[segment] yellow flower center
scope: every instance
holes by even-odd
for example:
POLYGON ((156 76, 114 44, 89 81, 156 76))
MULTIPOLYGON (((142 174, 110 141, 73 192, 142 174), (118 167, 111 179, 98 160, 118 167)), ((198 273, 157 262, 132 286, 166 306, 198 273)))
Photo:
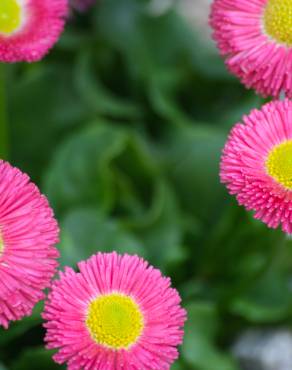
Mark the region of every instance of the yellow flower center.
POLYGON ((264 14, 264 26, 267 33, 271 38, 280 43, 284 44, 288 46, 292 46, 292 0, 268 0, 267 3, 264 14))
POLYGON ((288 189, 292 189, 292 140, 289 140, 278 145, 273 148, 269 154, 266 161, 266 167, 267 173, 286 188, 288 189))
POLYGON ((103 295, 98 297, 89 304, 87 315, 86 324, 92 338, 99 344, 117 350, 122 349, 126 349, 136 343, 144 328, 144 324, 143 315, 138 305, 131 297, 120 294, 114 293, 113 294, 103 295))
POLYGON ((18 29, 21 23, 21 8, 17 1, 18 0, 0 0, 0 33, 5 34, 7 35, 12 33, 18 29))

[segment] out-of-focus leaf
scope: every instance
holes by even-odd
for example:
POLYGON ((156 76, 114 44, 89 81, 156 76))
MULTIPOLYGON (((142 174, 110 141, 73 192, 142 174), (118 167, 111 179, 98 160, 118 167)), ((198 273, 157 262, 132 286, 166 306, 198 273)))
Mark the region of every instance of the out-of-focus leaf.
POLYGON ((62 145, 45 179, 45 188, 53 206, 58 212, 67 210, 76 207, 95 205, 100 212, 109 213, 114 209, 121 214, 125 213, 135 218, 145 213, 151 202, 155 187, 158 165, 146 144, 136 135, 119 127, 99 122, 74 135, 62 145))
POLYGON ((84 129, 80 134, 75 135, 62 145, 56 156, 51 168, 45 180, 45 187, 49 198, 56 210, 70 208, 73 206, 90 206, 95 203, 97 208, 104 211, 111 208, 113 200, 113 174, 108 164, 123 150, 126 144, 126 134, 117 128, 100 124, 84 129))
POLYGON ((98 213, 95 209, 76 209, 68 214, 62 223, 62 234, 60 246, 61 256, 61 265, 75 266, 78 261, 86 259, 98 252, 109 252, 116 251, 120 253, 138 254, 142 257, 147 258, 148 253, 139 240, 129 232, 122 228, 118 222, 112 219, 107 219, 102 215, 98 213))
POLYGON ((183 361, 177 361, 171 366, 171 370, 185 370, 189 369, 185 367, 187 366, 183 363, 181 362, 183 361))
POLYGON ((187 306, 188 318, 185 328, 185 336, 182 351, 183 358, 190 364, 201 370, 238 370, 238 369, 231 357, 219 350, 215 344, 215 340, 219 324, 219 317, 217 316, 216 309, 213 305, 201 302, 203 303, 193 303, 187 306))
POLYGON ((43 302, 39 302, 35 307, 31 316, 23 318, 21 321, 14 322, 10 325, 9 329, 4 331, 0 330, 0 346, 8 345, 9 343, 18 337, 22 335, 27 331, 32 328, 42 323, 41 314, 41 313, 43 309, 43 302))
POLYGON ((244 115, 248 114, 251 110, 256 109, 260 109, 261 107, 264 103, 264 99, 259 96, 254 94, 252 90, 251 92, 248 93, 244 99, 242 99, 236 104, 231 105, 227 112, 226 112, 224 116, 223 114, 221 120, 225 127, 227 127, 230 129, 237 123, 242 121, 244 115))
POLYGON ((222 201, 224 193, 224 189, 219 180, 219 161, 222 149, 226 138, 225 133, 219 129, 210 127, 206 125, 193 125, 174 129, 166 140, 166 160, 168 160, 168 175, 174 183, 176 189, 185 208, 192 214, 204 220, 212 218, 216 215, 216 208, 222 201))
POLYGON ((129 226, 134 228, 134 229, 144 242, 146 247, 150 254, 153 260, 157 265, 165 267, 170 263, 177 262, 181 262, 186 256, 186 251, 182 248, 183 238, 183 228, 184 230, 183 218, 173 193, 163 181, 157 186, 152 205, 148 213, 143 218, 144 223, 140 220, 130 222, 129 226))
POLYGON ((255 281, 252 287, 244 294, 234 299, 234 300, 231 304, 231 311, 237 314, 252 322, 260 323, 263 322, 274 322, 285 319, 291 310, 292 304, 291 291, 291 287, 287 277, 282 274, 281 272, 272 270, 267 273, 255 281))
POLYGON ((113 94, 103 86, 97 74, 93 67, 94 61, 89 51, 81 53, 75 67, 76 71, 75 75, 75 82, 80 98, 92 111, 106 116, 122 118, 138 118, 140 114, 138 108, 132 103, 113 95, 113 94))
POLYGON ((207 277, 209 286, 208 292, 216 295, 216 299, 220 298, 219 305, 228 306, 236 298, 240 297, 255 286, 258 279, 260 279, 274 260, 279 251, 283 249, 283 234, 274 230, 270 230, 263 224, 257 220, 254 220, 245 210, 238 207, 235 202, 223 209, 217 220, 213 225, 212 230, 204 235, 202 243, 203 250, 202 255, 202 259, 197 263, 196 268, 198 274, 207 277), (210 288, 211 285, 215 288, 212 292, 210 288))
POLYGON ((64 33, 63 34, 58 43, 56 46, 58 49, 63 50, 76 52, 76 50, 81 51, 82 51, 86 48, 90 47, 94 41, 94 38, 92 37, 92 33, 79 28, 80 29, 76 29, 70 28, 64 33))
POLYGON ((206 1, 192 1, 182 0, 177 2, 177 6, 178 12, 181 16, 180 25, 182 37, 186 44, 186 48, 191 56, 192 65, 199 70, 200 74, 213 79, 221 79, 228 80, 233 78, 224 65, 224 60, 219 54, 214 41, 212 39, 211 30, 208 26, 208 17, 210 9, 210 2, 206 1))
POLYGON ((46 370, 65 369, 65 367, 54 363, 52 359, 53 351, 49 351, 42 347, 34 348, 29 349, 22 353, 19 359, 11 366, 10 370, 28 370, 26 369, 35 370, 46 370))
MULTIPOLYGON (((62 148, 56 159, 46 180, 47 193, 52 203, 64 210, 69 211, 75 207, 95 206, 101 215, 110 214, 113 207, 118 208, 122 221, 123 232, 120 227, 117 232, 120 238, 124 234, 124 240, 120 242, 120 248, 127 248, 125 238, 129 233, 144 241, 146 247, 155 262, 161 265, 179 261, 186 255, 181 247, 182 241, 183 218, 173 193, 166 183, 158 178, 157 166, 149 154, 149 150, 137 136, 129 135, 127 131, 101 124, 85 130, 68 141, 62 148)), ((66 255, 66 250, 72 246, 72 239, 65 230, 62 236, 63 240, 62 249, 66 263, 75 262, 80 258, 84 258, 95 251, 97 246, 88 240, 79 239, 78 244, 83 244, 89 253, 76 255, 70 250, 66 255)), ((81 235, 93 235, 86 226, 89 222, 82 223, 82 217, 78 228, 77 223, 71 230, 87 230, 81 235)), ((99 232, 102 234, 108 215, 104 218, 99 232)), ((114 244, 104 245, 98 244, 98 248, 113 248, 114 244)), ((114 234, 113 230, 109 230, 108 234, 114 234)), ((94 225, 95 222, 93 218, 90 225, 94 225)), ((109 225, 114 221, 109 219, 109 225)))
POLYGON ((192 37, 192 33, 183 20, 173 10, 160 17, 150 16, 148 8, 139 1, 135 0, 127 0, 122 3, 111 0, 103 3, 97 12, 97 23, 98 32, 116 49, 122 54, 130 78, 137 89, 141 89, 141 84, 145 86, 148 98, 154 110, 170 121, 174 122, 187 119, 186 115, 181 109, 177 102, 177 98, 187 78, 187 73, 192 66, 194 55, 197 55, 197 47, 192 37))
POLYGON ((9 117, 10 123, 9 133, 12 141, 11 145, 12 155, 14 163, 26 171, 39 180, 43 167, 47 165, 48 159, 53 152, 57 144, 63 136, 66 130, 70 129, 78 122, 88 116, 86 107, 79 102, 78 96, 72 82, 72 67, 57 65, 44 65, 33 67, 21 75, 11 80, 11 83, 13 87, 10 91, 9 117))

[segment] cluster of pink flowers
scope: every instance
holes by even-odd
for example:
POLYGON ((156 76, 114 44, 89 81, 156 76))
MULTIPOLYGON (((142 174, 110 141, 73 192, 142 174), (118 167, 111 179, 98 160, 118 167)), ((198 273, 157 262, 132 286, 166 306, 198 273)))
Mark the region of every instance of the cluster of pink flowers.
POLYGON ((30 180, 28 176, 4 161, 0 161, 0 274, 1 278, 0 301, 0 326, 7 328, 10 321, 18 320, 30 314, 36 303, 45 298, 44 289, 50 286, 51 290, 45 308, 43 316, 46 321, 48 348, 60 349, 54 358, 57 363, 67 363, 69 369, 123 369, 168 370, 178 355, 177 346, 182 343, 183 333, 182 329, 186 318, 186 311, 180 307, 181 300, 176 290, 170 287, 170 279, 162 276, 159 270, 154 269, 139 257, 126 255, 122 256, 115 253, 103 254, 99 253, 93 256, 89 260, 78 264, 80 272, 76 273, 73 269, 67 267, 64 272, 60 272, 60 279, 50 283, 58 265, 57 259, 59 255, 55 245, 58 241, 59 228, 47 200, 30 180))
MULTIPOLYGON (((60 364, 66 363, 70 370, 89 369, 168 370, 178 356, 177 348, 182 342, 186 312, 181 306, 181 300, 177 291, 171 287, 170 279, 163 277, 159 271, 137 256, 98 253, 87 260, 78 264, 79 273, 68 266, 51 285, 51 281, 57 270, 59 253, 55 246, 58 241, 59 228, 47 200, 30 180, 28 176, 4 161, 0 161, 0 325, 7 329, 10 321, 18 320, 30 314, 36 303, 45 298, 44 289, 50 287, 43 315, 45 321, 47 348, 58 350, 53 359, 60 364)), ((292 39, 292 0, 214 0, 210 18, 210 23, 214 30, 214 38, 222 55, 226 57, 226 65, 247 87, 251 87, 264 96, 272 96, 275 100, 263 106, 261 110, 254 110, 232 129, 223 151, 220 175, 230 193, 236 196, 238 203, 255 212, 254 216, 273 228, 281 226, 284 232, 292 234, 292 101, 292 39), (287 97, 283 100, 277 100, 281 94, 287 97)), ((39 61, 60 37, 68 12, 68 0, 0 0, 0 62, 39 61)), ((93 4, 92 0, 72 0, 71 4, 83 11, 93 4)))
MULTIPOLYGON (((114 252, 107 254, 96 254, 87 261, 78 263, 79 273, 68 266, 57 281, 50 283, 57 270, 59 253, 55 246, 59 239, 59 230, 57 222, 46 198, 30 180, 28 176, 0 159, 0 326, 7 329, 11 321, 19 320, 31 314, 36 303, 45 298, 44 290, 50 287, 50 291, 43 315, 47 332, 45 339, 49 348, 59 349, 54 358, 57 363, 67 363, 68 369, 107 370, 127 369, 132 370, 168 370, 178 356, 177 346, 182 343, 184 323, 186 319, 186 312, 181 306, 181 300, 177 291, 171 287, 170 279, 163 277, 159 271, 137 256, 119 255, 114 252)), ((59 38, 63 30, 69 7, 68 0, 0 0, 0 62, 10 63, 39 61, 49 51, 59 38)), ((71 0, 70 5, 81 11, 85 10, 95 2, 91 0, 71 0)))
POLYGON ((239 204, 244 206, 249 210, 253 210, 255 218, 260 219, 273 229, 281 225, 283 231, 292 234, 292 102, 288 99, 292 99, 292 1, 286 0, 214 0, 210 17, 210 23, 214 31, 213 36, 221 54, 226 57, 226 64, 228 69, 241 80, 246 87, 253 88, 264 97, 271 96, 275 100, 263 106, 261 110, 254 110, 232 129, 222 154, 220 177, 231 194, 236 196, 239 204), (287 100, 276 100, 285 95, 287 100))

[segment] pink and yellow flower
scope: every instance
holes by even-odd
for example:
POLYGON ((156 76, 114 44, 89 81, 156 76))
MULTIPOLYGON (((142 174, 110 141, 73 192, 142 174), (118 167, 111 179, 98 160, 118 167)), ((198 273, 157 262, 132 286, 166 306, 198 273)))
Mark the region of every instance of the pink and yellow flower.
POLYGON ((30 315, 35 304, 44 297, 43 289, 49 286, 58 264, 56 260, 59 254, 54 245, 58 240, 58 227, 47 201, 34 184, 30 182, 29 177, 6 162, 0 161, 0 325, 7 328, 10 320, 18 320, 25 316, 30 315))
POLYGON ((255 218, 260 219, 270 227, 274 228, 281 226, 284 232, 292 234, 292 101, 287 100, 268 103, 260 110, 254 110, 247 116, 243 118, 243 123, 239 123, 233 128, 223 151, 221 166, 221 179, 227 186, 231 194, 235 195, 240 205, 244 205, 249 210, 255 210, 255 218))
POLYGON ((178 356, 177 346, 182 342, 183 332, 182 328, 184 324, 186 313, 180 306, 180 298, 176 290, 170 287, 170 279, 162 276, 159 270, 154 269, 139 257, 126 255, 122 256, 115 253, 105 254, 98 253, 89 259, 78 264, 80 272, 76 273, 70 268, 66 268, 65 272, 60 274, 60 279, 54 282, 46 304, 43 316, 48 322, 44 325, 47 329, 46 340, 49 348, 60 349, 53 357, 58 364, 67 363, 70 370, 85 369, 116 370, 120 369, 137 370, 167 370, 178 356))
POLYGON ((68 10, 67 0, 0 0, 0 62, 5 62, 9 63, 22 61, 31 62, 40 60, 58 40, 63 29, 66 15, 68 10))
POLYGON ((269 96, 278 97, 282 91, 287 97, 292 98, 292 0, 214 0, 210 20, 211 25, 214 30, 213 36, 222 55, 226 56, 226 65, 231 72, 240 78, 243 83, 249 88, 254 88, 256 91, 264 96, 269 96))

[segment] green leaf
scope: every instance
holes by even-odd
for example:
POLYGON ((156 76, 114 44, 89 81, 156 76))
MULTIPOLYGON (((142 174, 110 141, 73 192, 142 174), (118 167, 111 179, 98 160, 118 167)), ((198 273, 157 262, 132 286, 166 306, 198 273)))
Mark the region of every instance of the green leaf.
POLYGON ((119 129, 100 123, 85 129, 78 134, 73 136, 62 145, 60 149, 56 154, 53 164, 45 179, 45 188, 49 198, 53 206, 57 211, 76 206, 90 205, 95 204, 99 210, 105 211, 111 208, 113 201, 113 173, 109 166, 110 162, 120 153, 122 152, 126 144, 126 134, 119 129))
POLYGON ((166 151, 166 161, 168 161, 167 174, 173 182, 182 202, 183 206, 192 214, 203 220, 207 220, 214 217, 214 213, 224 198, 224 187, 220 184, 219 173, 219 161, 221 153, 226 137, 225 133, 216 128, 210 127, 206 125, 196 125, 192 126, 185 126, 171 130, 165 139, 166 151))
POLYGON ((112 219, 107 219, 94 209, 76 209, 67 215, 61 225, 62 230, 60 247, 61 255, 61 265, 75 266, 77 262, 88 258, 93 254, 100 252, 111 252, 115 250, 120 253, 137 254, 143 257, 147 257, 147 253, 142 244, 135 236, 123 229, 119 223, 112 219))
POLYGON ((179 361, 177 361, 171 366, 171 370, 186 370, 186 366, 183 362, 178 360, 179 361))
POLYGON ((114 210, 136 219, 147 211, 148 203, 151 199, 158 172, 158 166, 147 143, 134 133, 103 122, 96 123, 74 135, 61 146, 50 169, 45 178, 45 189, 51 202, 58 214, 62 213, 76 207, 94 206, 101 212, 108 214, 114 210))
POLYGON ((187 256, 186 251, 182 248, 183 238, 184 220, 173 192, 165 182, 163 181, 157 183, 151 206, 146 214, 140 219, 130 221, 126 224, 135 231, 143 241, 151 256, 152 261, 159 266, 164 267, 171 263, 178 262, 182 262, 187 256))
POLYGON ((58 370, 65 369, 65 366, 61 366, 54 363, 52 359, 53 351, 49 351, 42 347, 28 349, 20 355, 19 359, 14 362, 10 369, 11 370, 24 370, 28 369, 33 370, 39 370, 40 368, 43 370, 58 370))
POLYGON ((237 314, 252 322, 258 323, 275 322, 289 318, 292 306, 292 302, 290 284, 286 276, 282 272, 275 270, 269 271, 254 282, 252 286, 240 296, 235 298, 231 304, 230 309, 231 307, 232 312, 237 314))
POLYGON ((188 313, 188 319, 185 328, 185 335, 182 350, 182 354, 187 363, 194 366, 199 370, 239 370, 229 355, 220 351, 215 344, 216 335, 218 331, 219 323, 219 319, 215 307, 208 303, 201 302, 189 304, 186 308, 188 313))
POLYGON ((94 60, 91 52, 88 50, 80 54, 75 66, 75 84, 81 100, 85 103, 92 112, 112 117, 125 118, 138 118, 140 114, 139 110, 134 103, 121 98, 119 98, 112 93, 102 84, 98 75, 94 70, 94 60))
POLYGON ((86 108, 79 100, 76 90, 73 85, 72 76, 72 67, 56 63, 55 65, 33 65, 22 73, 15 73, 17 77, 11 78, 10 84, 14 88, 9 90, 9 115, 10 127, 9 132, 11 136, 12 144, 11 146, 14 163, 38 180, 41 176, 43 169, 48 164, 48 159, 52 154, 56 146, 63 137, 65 132, 73 127, 79 122, 89 115, 86 108))
POLYGON ((12 322, 10 325, 9 329, 4 331, 0 330, 0 346, 8 345, 8 344, 22 335, 29 330, 36 326, 42 324, 41 313, 43 309, 43 302, 39 302, 35 307, 31 316, 23 318, 21 321, 12 322))

